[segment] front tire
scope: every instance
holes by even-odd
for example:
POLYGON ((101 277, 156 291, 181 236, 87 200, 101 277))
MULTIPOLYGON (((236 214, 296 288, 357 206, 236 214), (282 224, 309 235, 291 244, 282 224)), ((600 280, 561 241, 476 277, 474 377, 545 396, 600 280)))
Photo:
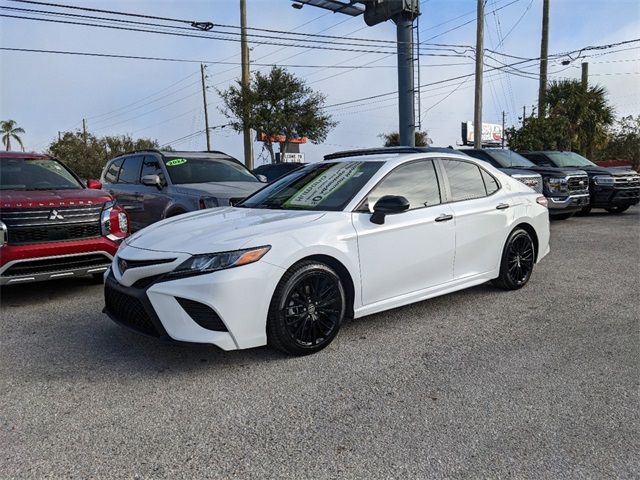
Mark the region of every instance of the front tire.
POLYGON ((337 334, 346 314, 346 294, 340 278, 334 270, 325 264, 313 261, 304 261, 294 266, 284 274, 275 291, 270 305, 267 322, 267 334, 268 344, 274 348, 295 355, 304 355, 317 352, 330 344, 337 334))
POLYGON ((611 207, 604 209, 608 212, 612 214, 620 214, 624 212, 630 208, 630 204, 625 206, 617 206, 611 207))
POLYGON ((517 228, 509 236, 504 247, 501 260, 500 273, 499 277, 493 280, 492 283, 499 288, 506 290, 516 290, 522 288, 529 280, 532 273, 535 262, 535 246, 530 234, 525 229, 517 228))

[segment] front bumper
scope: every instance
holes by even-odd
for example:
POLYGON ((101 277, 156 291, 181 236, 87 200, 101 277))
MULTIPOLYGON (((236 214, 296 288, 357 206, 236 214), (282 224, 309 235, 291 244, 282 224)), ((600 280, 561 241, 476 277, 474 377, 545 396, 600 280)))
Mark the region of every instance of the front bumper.
MULTIPOLYGON (((132 283, 130 278, 122 284, 111 270, 105 280, 105 313, 116 322, 142 333, 165 340, 192 343, 213 344, 225 350, 249 348, 266 344, 266 320, 271 299, 284 270, 261 260, 253 264, 207 274, 165 281, 163 275, 157 273, 149 277, 142 276, 132 283)), ((115 259, 112 270, 117 269, 115 259)), ((145 266, 134 270, 146 270, 145 266)), ((171 269, 173 264, 167 264, 171 269)))
POLYGON ((564 197, 557 197, 549 196, 547 197, 549 212, 550 215, 558 215, 578 211, 590 204, 590 197, 588 193, 584 193, 586 194, 571 195, 564 197))
POLYGON ((595 208, 607 208, 617 206, 621 206, 634 205, 640 202, 640 187, 616 187, 592 186, 591 195, 591 206, 595 208))
POLYGON ((100 238, 25 245, 5 245, 0 248, 0 285, 5 285, 88 275, 106 272, 120 244, 105 237, 100 238))

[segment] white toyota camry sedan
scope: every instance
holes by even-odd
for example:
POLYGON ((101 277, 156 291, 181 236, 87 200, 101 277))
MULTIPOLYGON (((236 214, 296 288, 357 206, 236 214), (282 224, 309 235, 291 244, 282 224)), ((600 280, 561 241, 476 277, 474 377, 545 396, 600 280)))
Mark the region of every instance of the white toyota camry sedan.
POLYGON ((546 198, 487 164, 448 149, 378 150, 337 153, 328 160, 308 165, 263 188, 237 205, 192 212, 153 224, 125 240, 105 277, 105 311, 114 321, 147 334, 169 340, 213 344, 225 350, 249 348, 267 344, 292 354, 306 354, 320 350, 332 341, 346 318, 361 317, 491 281, 498 287, 513 291, 527 284, 535 264, 549 252, 549 224, 546 198))

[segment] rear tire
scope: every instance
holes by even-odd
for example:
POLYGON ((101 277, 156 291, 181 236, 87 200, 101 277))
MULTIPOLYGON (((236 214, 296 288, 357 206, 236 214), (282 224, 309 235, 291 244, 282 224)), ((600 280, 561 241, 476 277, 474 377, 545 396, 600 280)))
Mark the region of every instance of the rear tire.
POLYGON ((267 333, 268 345, 291 355, 305 355, 317 352, 329 345, 337 334, 346 314, 346 295, 340 278, 334 270, 325 264, 314 261, 303 261, 287 271, 280 281, 273 295, 269 310, 267 322, 267 333))
POLYGON ((550 220, 566 220, 574 216, 575 213, 573 211, 572 213, 568 213, 557 215, 549 216, 550 220))
POLYGON ((617 206, 604 209, 609 213, 614 214, 620 214, 624 212, 630 208, 630 204, 625 206, 617 206))
POLYGON ((505 244, 502 254, 499 277, 491 281, 497 287, 506 290, 516 290, 521 288, 527 284, 532 273, 535 262, 535 245, 529 233, 525 230, 521 228, 516 228, 509 236, 505 244))

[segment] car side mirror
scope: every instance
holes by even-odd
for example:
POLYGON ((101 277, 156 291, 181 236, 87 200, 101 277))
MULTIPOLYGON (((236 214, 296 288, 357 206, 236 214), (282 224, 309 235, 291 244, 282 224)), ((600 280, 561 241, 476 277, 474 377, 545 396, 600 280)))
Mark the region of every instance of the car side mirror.
POLYGON ((94 179, 88 179, 86 183, 87 188, 90 189, 95 189, 99 190, 103 188, 103 187, 102 183, 98 180, 94 179))
POLYGON ((403 213, 409 209, 410 205, 409 201, 404 196, 390 195, 385 195, 377 201, 373 208, 373 213, 370 218, 371 222, 379 225, 384 224, 386 215, 403 213))
POLYGON ((259 181, 263 183, 268 183, 268 181, 267 177, 261 174, 257 174, 259 175, 256 175, 259 181))
POLYGON ((142 184, 148 186, 154 186, 158 188, 159 189, 161 189, 163 185, 162 181, 159 175, 154 174, 150 174, 142 177, 141 180, 142 184))

